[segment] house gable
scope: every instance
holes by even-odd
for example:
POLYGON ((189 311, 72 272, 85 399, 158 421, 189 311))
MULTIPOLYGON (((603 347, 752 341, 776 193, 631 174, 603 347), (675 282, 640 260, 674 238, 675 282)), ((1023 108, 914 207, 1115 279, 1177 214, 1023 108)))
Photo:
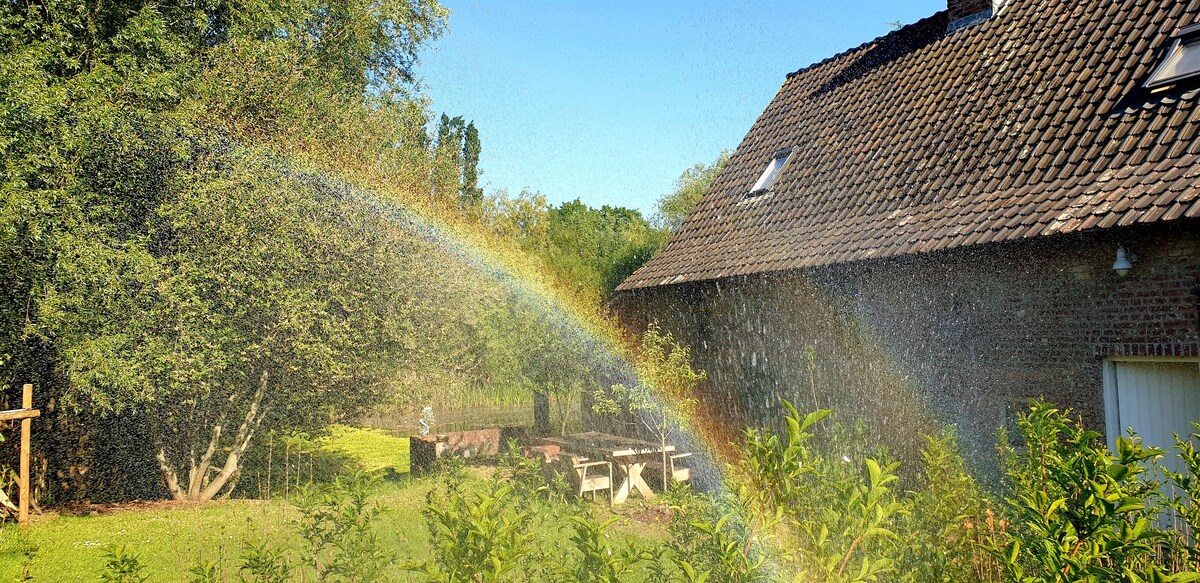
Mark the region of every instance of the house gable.
POLYGON ((1010 0, 1003 11, 990 19, 948 34, 945 11, 791 75, 744 139, 717 180, 664 249, 617 288, 626 290, 934 251, 971 245, 1200 217, 1200 157, 1198 92, 1192 84, 1154 93, 1144 87, 1178 29, 1200 21, 1200 0, 1010 0), (768 194, 746 196, 772 156, 785 147, 795 151, 768 194))

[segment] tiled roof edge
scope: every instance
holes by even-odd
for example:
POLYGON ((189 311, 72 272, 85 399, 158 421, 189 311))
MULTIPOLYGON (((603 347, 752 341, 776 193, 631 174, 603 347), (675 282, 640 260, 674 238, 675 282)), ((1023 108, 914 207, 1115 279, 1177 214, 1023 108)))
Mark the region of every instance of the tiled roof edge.
POLYGON ((943 10, 923 18, 865 42, 857 46, 840 52, 802 68, 786 74, 785 78, 789 79, 813 70, 859 51, 865 50, 871 46, 880 43, 893 36, 899 36, 911 29, 927 23, 932 20, 946 15, 947 11, 943 10))

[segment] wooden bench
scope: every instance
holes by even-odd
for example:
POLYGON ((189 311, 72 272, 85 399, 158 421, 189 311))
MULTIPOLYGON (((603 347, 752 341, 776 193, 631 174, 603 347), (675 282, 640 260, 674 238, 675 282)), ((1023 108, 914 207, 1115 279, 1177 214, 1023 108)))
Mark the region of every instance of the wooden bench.
POLYGON ((613 475, 612 464, 607 461, 590 461, 585 457, 565 452, 560 452, 556 459, 546 465, 565 475, 577 496, 581 497, 586 493, 591 493, 593 501, 596 492, 607 490, 609 494, 609 505, 613 505, 613 475))
MULTIPOLYGON (((668 454, 667 458, 668 470, 668 475, 673 482, 682 484, 689 482, 691 477, 691 468, 682 461, 693 456, 691 452, 668 454)), ((663 470, 663 465, 662 461, 647 462, 645 474, 648 478, 653 479, 657 482, 662 480, 663 470)), ((664 492, 668 485, 663 485, 664 492)))

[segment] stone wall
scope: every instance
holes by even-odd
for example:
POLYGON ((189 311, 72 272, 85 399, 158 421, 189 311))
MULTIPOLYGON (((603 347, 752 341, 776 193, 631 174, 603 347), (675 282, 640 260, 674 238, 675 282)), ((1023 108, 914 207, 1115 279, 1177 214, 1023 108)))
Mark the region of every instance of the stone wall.
POLYGON ((859 417, 903 454, 917 448, 920 432, 940 422, 955 423, 970 456, 986 469, 994 460, 994 435, 1030 397, 1043 397, 1076 410, 1091 427, 1104 429, 1102 364, 1109 355, 1199 356, 1197 295, 1200 284, 1200 226, 1192 223, 995 244, 931 254, 624 293, 615 304, 628 326, 641 327, 652 319, 693 348, 696 364, 710 373, 706 402, 741 425, 778 425, 781 413, 780 399, 791 399, 801 410, 832 405, 843 419, 859 417), (1120 277, 1111 269, 1119 243, 1139 257, 1129 275, 1120 277))

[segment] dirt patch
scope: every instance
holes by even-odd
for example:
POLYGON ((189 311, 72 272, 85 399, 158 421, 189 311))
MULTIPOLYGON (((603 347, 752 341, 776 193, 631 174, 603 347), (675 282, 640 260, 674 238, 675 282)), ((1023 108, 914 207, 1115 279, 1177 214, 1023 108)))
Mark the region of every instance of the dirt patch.
POLYGON ((632 509, 628 512, 622 512, 623 515, 636 522, 649 525, 666 525, 670 520, 670 514, 668 509, 661 505, 646 506, 632 509))

